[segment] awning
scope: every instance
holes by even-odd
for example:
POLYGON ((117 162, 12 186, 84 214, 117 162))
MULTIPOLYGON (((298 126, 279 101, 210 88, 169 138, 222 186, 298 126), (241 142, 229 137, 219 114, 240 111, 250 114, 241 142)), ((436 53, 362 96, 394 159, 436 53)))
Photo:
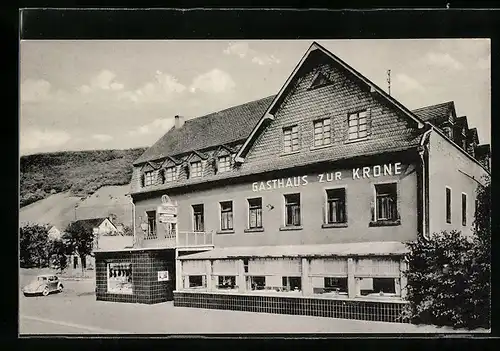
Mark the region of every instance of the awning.
POLYGON ((232 258, 253 257, 257 257, 261 258, 268 257, 322 257, 335 256, 339 257, 366 256, 404 256, 408 251, 405 244, 401 242, 359 242, 357 243, 348 243, 309 245, 275 246, 260 246, 230 247, 216 248, 212 250, 193 254, 184 255, 178 258, 184 260, 228 259, 232 258))

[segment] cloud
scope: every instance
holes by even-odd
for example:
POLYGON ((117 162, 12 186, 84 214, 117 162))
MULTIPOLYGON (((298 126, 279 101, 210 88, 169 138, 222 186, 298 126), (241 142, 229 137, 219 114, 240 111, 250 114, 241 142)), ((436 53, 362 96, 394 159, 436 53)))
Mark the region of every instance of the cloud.
POLYGON ((129 136, 135 136, 153 134, 161 134, 165 132, 171 128, 175 123, 173 118, 159 118, 152 121, 151 123, 140 126, 135 129, 128 132, 129 136))
POLYGON ((103 142, 109 141, 113 139, 113 137, 107 134, 94 134, 93 133, 92 138, 97 140, 103 142))
POLYGON ((399 73, 401 74, 397 74, 393 82, 393 90, 396 91, 404 93, 404 92, 415 91, 424 91, 424 88, 418 81, 411 77, 405 74, 399 73))
POLYGON ((140 88, 134 91, 123 92, 121 95, 122 98, 128 99, 134 102, 163 102, 172 98, 177 94, 183 93, 187 88, 182 84, 173 76, 156 70, 154 81, 146 83, 140 88))
POLYGON ((276 64, 280 63, 280 60, 273 55, 268 55, 264 53, 260 53, 250 48, 248 43, 244 42, 238 42, 236 43, 230 43, 229 45, 223 52, 228 55, 233 55, 237 56, 241 58, 247 58, 245 57, 251 58, 251 62, 261 65, 267 65, 275 63, 276 64))
POLYGON ((251 50, 250 49, 248 43, 244 42, 239 42, 237 43, 230 43, 228 47, 224 50, 224 53, 228 55, 235 55, 241 57, 239 58, 243 58, 247 56, 251 50))
POLYGON ((30 79, 26 79, 21 85, 20 100, 23 102, 32 102, 46 100, 50 98, 51 94, 51 84, 47 81, 42 79, 36 80, 30 79))
POLYGON ((194 78, 189 90, 193 93, 199 91, 210 93, 219 93, 227 91, 233 89, 236 85, 231 76, 227 73, 219 69, 214 69, 206 73, 200 75, 194 78))
POLYGON ((477 68, 484 70, 486 70, 490 69, 491 65, 491 55, 488 55, 488 56, 484 58, 480 58, 477 63, 477 68))
POLYGON ((251 61, 260 65, 267 65, 275 63, 280 63, 280 60, 278 59, 273 55, 267 56, 268 55, 265 55, 261 56, 255 56, 251 61))
POLYGON ((64 131, 58 130, 50 130, 46 129, 42 130, 36 129, 28 129, 24 131, 21 131, 20 140, 20 150, 30 150, 41 149, 47 147, 51 147, 60 146, 68 142, 71 138, 70 134, 64 131))
POLYGON ((447 53, 438 53, 430 52, 426 55, 425 60, 427 64, 439 67, 448 68, 459 70, 463 69, 462 63, 457 60, 447 53))
POLYGON ((104 90, 109 91, 119 91, 124 89, 124 84, 120 83, 116 80, 116 74, 109 70, 103 69, 105 70, 100 71, 96 76, 92 77, 89 84, 80 86, 77 90, 84 94, 88 94, 92 92, 104 90))

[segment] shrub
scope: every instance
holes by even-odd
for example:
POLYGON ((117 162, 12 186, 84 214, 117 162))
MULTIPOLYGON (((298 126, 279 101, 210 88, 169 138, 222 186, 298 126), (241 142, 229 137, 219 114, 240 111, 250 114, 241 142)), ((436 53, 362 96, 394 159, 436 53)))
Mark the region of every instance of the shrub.
POLYGON ((407 298, 409 302, 405 315, 411 318, 413 322, 446 326, 473 328, 489 328, 491 312, 490 301, 491 254, 490 209, 490 186, 489 181, 485 187, 479 187, 477 196, 478 200, 474 225, 474 233, 472 237, 466 238, 456 231, 436 233, 431 236, 430 241, 420 238, 416 241, 407 243, 409 250, 408 259, 409 269, 406 273, 408 282, 407 291, 407 298))

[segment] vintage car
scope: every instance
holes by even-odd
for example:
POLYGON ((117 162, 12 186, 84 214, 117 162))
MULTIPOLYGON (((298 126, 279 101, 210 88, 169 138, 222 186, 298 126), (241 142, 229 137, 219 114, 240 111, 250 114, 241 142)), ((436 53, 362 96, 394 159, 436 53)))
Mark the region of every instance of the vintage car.
POLYGON ((27 285, 22 289, 24 296, 32 295, 36 295, 40 294, 46 296, 53 292, 63 292, 63 285, 57 276, 48 274, 43 275, 39 275, 34 279, 27 285))

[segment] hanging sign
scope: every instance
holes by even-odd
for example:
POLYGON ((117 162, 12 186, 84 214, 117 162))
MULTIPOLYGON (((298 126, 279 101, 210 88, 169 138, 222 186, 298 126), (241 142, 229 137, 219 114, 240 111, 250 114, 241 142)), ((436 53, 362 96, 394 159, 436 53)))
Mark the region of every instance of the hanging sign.
POLYGON ((177 208, 178 208, 177 204, 170 199, 167 195, 163 195, 161 199, 162 203, 157 209, 158 215, 158 219, 160 223, 177 223, 177 208))

